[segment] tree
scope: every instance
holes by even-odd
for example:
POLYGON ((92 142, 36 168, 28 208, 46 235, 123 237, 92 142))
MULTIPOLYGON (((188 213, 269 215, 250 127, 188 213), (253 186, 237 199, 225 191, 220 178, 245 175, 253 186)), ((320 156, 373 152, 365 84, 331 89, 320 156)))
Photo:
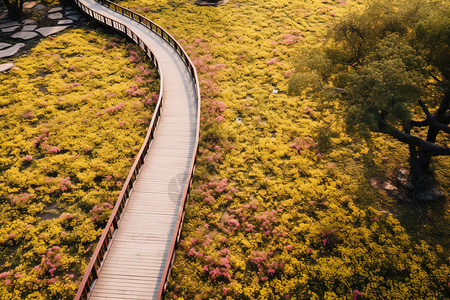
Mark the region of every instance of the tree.
POLYGON ((3 0, 4 3, 7 9, 10 16, 15 19, 19 19, 21 17, 23 9, 23 0, 3 0))
POLYGON ((430 200, 437 195, 432 195, 434 180, 430 167, 431 157, 450 154, 450 150, 445 144, 441 132, 450 133, 450 6, 448 2, 414 2, 404 1, 372 1, 366 10, 358 14, 350 15, 334 27, 327 42, 320 53, 307 53, 303 55, 290 82, 289 91, 296 94, 308 85, 319 89, 323 97, 334 95, 345 101, 348 106, 346 117, 348 129, 369 137, 370 131, 384 133, 408 145, 410 154, 410 175, 407 187, 411 196, 418 200, 430 200), (419 137, 416 132, 427 129, 426 139, 419 137), (436 108, 434 114, 429 108, 436 108))

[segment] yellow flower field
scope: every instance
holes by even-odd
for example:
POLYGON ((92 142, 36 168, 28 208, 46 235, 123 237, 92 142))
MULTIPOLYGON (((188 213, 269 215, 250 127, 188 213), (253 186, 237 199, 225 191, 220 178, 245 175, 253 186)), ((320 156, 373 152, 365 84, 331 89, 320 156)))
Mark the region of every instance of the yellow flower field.
MULTIPOLYGON (((321 0, 297 1, 241 1, 231 0, 219 7, 197 7, 190 1, 167 1, 135 0, 119 3, 145 15, 166 28, 182 43, 196 65, 200 75, 202 98, 201 144, 195 183, 166 299, 358 299, 439 299, 449 296, 448 283, 448 215, 440 203, 422 214, 433 217, 418 224, 418 213, 411 205, 398 203, 370 184, 373 178, 393 179, 395 170, 407 165, 408 147, 377 134, 369 142, 347 135, 343 121, 344 105, 338 102, 322 102, 312 93, 305 90, 301 97, 287 95, 288 79, 302 50, 321 47, 329 29, 343 16, 354 10, 363 9, 365 1, 321 0)), ((434 166, 444 191, 449 192, 448 159, 436 159, 434 166)))
POLYGON ((159 88, 159 82, 155 69, 141 62, 141 55, 134 46, 126 46, 125 40, 110 34, 102 34, 90 28, 70 30, 58 36, 42 40, 30 53, 15 60, 16 68, 5 74, 0 74, 0 116, 2 127, 0 154, 0 255, 1 259, 0 280, 0 299, 72 299, 97 241, 100 236, 131 165, 144 139, 159 88))
MULTIPOLYGON (((197 167, 182 234, 165 299, 444 299, 450 297, 449 244, 449 216, 447 203, 437 203, 419 212, 415 205, 398 202, 371 184, 373 180, 394 181, 398 168, 407 167, 408 147, 381 135, 374 135, 369 142, 347 134, 343 118, 345 105, 337 101, 322 102, 313 92, 304 91, 301 96, 287 96, 288 82, 300 53, 306 49, 319 49, 327 36, 327 31, 347 13, 365 8, 365 0, 231 0, 217 7, 199 7, 191 0, 132 0, 119 2, 165 27, 183 46, 199 71, 202 99, 201 136, 197 167)), ((44 40, 29 55, 15 60, 18 68, 0 76, 0 115, 2 119, 0 190, 1 207, 0 246, 3 267, 0 271, 0 294, 7 299, 72 299, 125 176, 145 132, 158 85, 154 70, 141 63, 135 48, 126 49, 113 35, 78 29, 44 40)), ((435 173, 448 200, 450 194, 449 159, 441 158, 434 161, 435 173)))

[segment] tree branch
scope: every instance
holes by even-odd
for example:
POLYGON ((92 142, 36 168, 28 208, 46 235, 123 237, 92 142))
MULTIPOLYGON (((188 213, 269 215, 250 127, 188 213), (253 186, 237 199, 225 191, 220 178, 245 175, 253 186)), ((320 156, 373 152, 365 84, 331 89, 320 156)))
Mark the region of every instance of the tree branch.
POLYGON ((438 85, 442 85, 442 81, 434 75, 431 71, 431 70, 428 72, 431 77, 437 82, 440 84, 438 85))
POLYGON ((428 152, 432 156, 446 155, 450 155, 450 148, 443 147, 433 143, 424 140, 412 135, 402 132, 395 128, 390 125, 385 121, 377 114, 376 115, 379 127, 378 132, 384 133, 389 135, 402 142, 419 147, 422 150, 428 152))
POLYGON ((447 125, 449 125, 450 123, 450 112, 448 112, 443 119, 443 123, 447 125))
POLYGON ((415 127, 422 127, 429 126, 429 122, 428 120, 418 121, 411 120, 410 122, 410 126, 415 127))
POLYGON ((346 90, 343 88, 341 88, 329 86, 327 87, 326 88, 326 89, 338 92, 343 94, 343 92, 344 94, 346 90))
POLYGON ((450 133, 450 127, 445 124, 439 123, 441 122, 436 121, 436 118, 432 115, 423 101, 419 99, 418 101, 427 118, 428 124, 429 126, 443 131, 447 133, 450 133))
POLYGON ((433 116, 432 115, 426 106, 424 102, 420 99, 418 100, 419 104, 427 117, 427 119, 433 119, 433 116))

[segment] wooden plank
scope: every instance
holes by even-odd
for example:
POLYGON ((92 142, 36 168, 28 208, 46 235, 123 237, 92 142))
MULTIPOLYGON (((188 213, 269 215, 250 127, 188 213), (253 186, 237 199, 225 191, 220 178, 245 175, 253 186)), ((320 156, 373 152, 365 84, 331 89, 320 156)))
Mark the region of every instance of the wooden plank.
POLYGON ((136 22, 111 11, 90 0, 82 0, 88 2, 110 18, 128 24, 136 24, 136 34, 149 46, 156 57, 164 77, 164 101, 160 120, 155 133, 150 150, 136 182, 135 182, 128 202, 119 224, 119 228, 100 272, 99 278, 89 299, 155 299, 178 214, 182 195, 188 176, 189 167, 192 160, 197 132, 197 101, 193 83, 188 70, 175 50, 158 36, 136 22))

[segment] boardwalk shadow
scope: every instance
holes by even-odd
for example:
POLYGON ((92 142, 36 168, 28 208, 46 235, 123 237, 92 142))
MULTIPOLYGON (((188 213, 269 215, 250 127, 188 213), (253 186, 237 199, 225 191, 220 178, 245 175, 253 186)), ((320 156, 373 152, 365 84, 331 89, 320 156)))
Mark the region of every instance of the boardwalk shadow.
POLYGON ((187 175, 183 173, 179 173, 174 176, 170 181, 168 185, 167 190, 171 203, 176 204, 178 205, 181 199, 183 191, 184 186, 186 183, 187 175))

